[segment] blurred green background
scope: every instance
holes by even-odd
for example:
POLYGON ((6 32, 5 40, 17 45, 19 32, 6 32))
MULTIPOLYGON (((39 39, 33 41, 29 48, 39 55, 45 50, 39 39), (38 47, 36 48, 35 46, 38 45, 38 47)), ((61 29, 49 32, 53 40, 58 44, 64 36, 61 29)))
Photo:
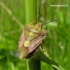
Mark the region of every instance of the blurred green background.
MULTIPOLYGON (((47 33, 45 38, 44 39, 44 43, 42 43, 42 45, 45 49, 45 51, 48 55, 50 57, 59 64, 67 70, 70 70, 70 1, 68 0, 48 0, 50 1, 46 0, 42 0, 41 2, 40 9, 40 18, 46 22, 48 21, 57 19, 58 21, 54 23, 55 22, 52 22, 44 26, 47 33), (50 5, 64 5, 62 6, 52 6, 50 5)), ((25 25, 25 11, 26 13, 25 8, 25 4, 24 0, 0 0, 0 70, 24 70, 28 69, 27 60, 25 59, 21 60, 18 58, 17 51, 18 47, 16 46, 18 46, 18 42, 23 29, 22 27, 25 25)), ((42 70, 53 70, 50 66, 42 62, 41 66, 42 70)))

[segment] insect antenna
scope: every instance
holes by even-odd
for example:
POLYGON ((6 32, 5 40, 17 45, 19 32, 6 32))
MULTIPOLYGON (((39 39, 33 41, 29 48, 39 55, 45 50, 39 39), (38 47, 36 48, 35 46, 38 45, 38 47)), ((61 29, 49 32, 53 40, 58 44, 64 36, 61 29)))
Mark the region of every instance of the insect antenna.
POLYGON ((50 20, 52 21, 44 22, 46 23, 42 25, 45 25, 51 22, 55 22, 59 20, 50 20))

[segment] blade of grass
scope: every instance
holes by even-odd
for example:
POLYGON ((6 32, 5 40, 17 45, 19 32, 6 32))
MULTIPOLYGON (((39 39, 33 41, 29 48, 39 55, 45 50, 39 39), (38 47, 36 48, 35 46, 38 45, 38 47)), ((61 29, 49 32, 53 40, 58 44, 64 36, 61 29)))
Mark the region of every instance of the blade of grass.
POLYGON ((5 3, 0 2, 0 6, 7 11, 9 15, 14 19, 12 20, 15 20, 19 26, 23 29, 23 26, 21 22, 15 17, 10 9, 5 5, 3 4, 5 3))
POLYGON ((48 57, 42 52, 44 51, 38 50, 39 51, 35 52, 35 56, 34 54, 33 58, 37 59, 46 63, 52 67, 55 69, 53 70, 66 70, 64 69, 57 63, 48 57))

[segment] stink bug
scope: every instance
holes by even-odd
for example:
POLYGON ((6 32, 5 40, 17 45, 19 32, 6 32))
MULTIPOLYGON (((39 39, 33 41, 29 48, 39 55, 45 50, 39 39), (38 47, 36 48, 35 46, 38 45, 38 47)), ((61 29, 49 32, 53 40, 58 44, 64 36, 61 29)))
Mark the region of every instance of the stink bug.
MULTIPOLYGON (((23 59, 21 58, 25 58, 29 56, 29 54, 30 54, 35 50, 37 49, 35 48, 38 48, 42 41, 44 36, 45 36, 45 32, 42 28, 42 23, 35 24, 35 21, 25 26, 19 41, 19 46, 18 44, 19 50, 18 48, 19 58, 23 59)), ((55 19, 54 21, 56 21, 55 19)), ((50 22, 52 22, 51 20, 50 22)), ((48 23, 49 23, 49 22, 48 21, 48 23)))
POLYGON ((32 22, 32 23, 25 26, 21 36, 20 39, 18 47, 19 47, 18 51, 19 55, 19 58, 22 58, 20 59, 25 58, 31 53, 35 50, 37 49, 35 48, 39 48, 38 47, 42 41, 43 37, 45 34, 45 32, 42 28, 42 23, 35 24, 35 22, 32 22))

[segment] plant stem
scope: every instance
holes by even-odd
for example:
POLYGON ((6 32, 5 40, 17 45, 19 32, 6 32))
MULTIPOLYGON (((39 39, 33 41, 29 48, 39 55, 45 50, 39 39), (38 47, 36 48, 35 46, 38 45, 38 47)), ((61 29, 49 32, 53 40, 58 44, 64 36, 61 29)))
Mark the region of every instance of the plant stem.
POLYGON ((25 21, 26 19, 26 24, 30 23, 36 18, 37 20, 37 0, 25 0, 25 19, 26 17, 25 21))
POLYGON ((40 64, 40 60, 35 59, 31 58, 29 60, 29 69, 32 70, 41 70, 40 64))
MULTIPOLYGON (((26 24, 30 23, 34 21, 35 18, 37 23, 38 20, 38 16, 37 11, 38 0, 25 0, 25 15, 26 21, 25 19, 26 24)), ((29 68, 29 70, 40 70, 40 60, 35 59, 31 58, 28 60, 29 68)))

